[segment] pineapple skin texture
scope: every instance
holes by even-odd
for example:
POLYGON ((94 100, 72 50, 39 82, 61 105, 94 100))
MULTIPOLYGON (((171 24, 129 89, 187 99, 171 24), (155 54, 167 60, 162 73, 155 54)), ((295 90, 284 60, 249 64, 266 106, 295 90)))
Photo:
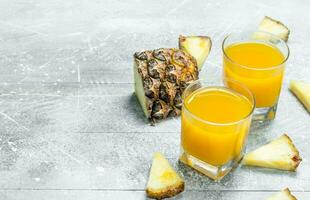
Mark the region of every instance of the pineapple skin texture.
POLYGON ((177 116, 181 114, 182 100, 182 94, 186 87, 193 81, 198 79, 198 70, 197 63, 194 57, 179 49, 171 48, 160 48, 160 49, 138 52, 134 53, 134 69, 135 89, 135 93, 146 116, 152 123, 170 116, 177 116))
POLYGON ((308 83, 301 81, 293 80, 290 82, 290 86, 289 88, 298 98, 303 104, 308 111, 309 113, 310 111, 310 83, 308 83))
POLYGON ((301 158, 298 151, 294 145, 291 139, 285 134, 277 139, 267 144, 262 146, 255 150, 246 154, 242 162, 243 165, 262 167, 269 168, 278 169, 282 170, 295 171, 299 165, 302 159, 301 158))

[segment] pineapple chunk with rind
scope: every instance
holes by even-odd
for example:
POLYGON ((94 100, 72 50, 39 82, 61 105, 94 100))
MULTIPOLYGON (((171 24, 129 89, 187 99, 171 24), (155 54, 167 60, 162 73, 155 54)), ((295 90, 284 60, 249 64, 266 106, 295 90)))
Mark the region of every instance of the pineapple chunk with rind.
POLYGON ((183 180, 173 168, 168 161, 161 153, 157 152, 156 154, 155 152, 153 159, 146 191, 148 197, 156 199, 161 199, 174 196, 184 190, 184 182, 183 180))
POLYGON ((181 115, 182 99, 182 94, 186 87, 193 81, 198 80, 198 69, 196 59, 186 52, 175 48, 159 48, 161 49, 150 50, 134 53, 134 71, 135 93, 146 117, 150 120, 151 124, 153 124, 158 121, 170 117, 181 115))
POLYGON ((281 191, 277 193, 266 199, 267 200, 297 200, 297 198, 291 194, 290 190, 287 188, 286 188, 281 191))
MULTIPOLYGON (((265 16, 261 22, 258 28, 258 31, 261 31, 270 33, 282 39, 287 42, 289 37, 290 31, 287 26, 286 26, 281 22, 271 18, 267 16, 265 16)), ((271 40, 274 38, 266 38, 269 37, 264 34, 261 34, 257 33, 253 36, 257 39, 271 40)))
POLYGON ((307 83, 302 81, 292 80, 290 83, 289 89, 294 93, 303 104, 308 111, 310 112, 310 83, 307 83))
POLYGON ((185 51, 191 55, 196 59, 199 71, 201 69, 204 63, 210 52, 212 44, 210 37, 206 36, 184 36, 180 35, 179 38, 179 47, 180 49, 185 51))
POLYGON ((244 165, 261 167, 278 169, 283 170, 295 171, 302 159, 301 158, 298 151, 292 141, 287 134, 285 134, 278 138, 274 140, 267 144, 262 146, 255 150, 246 154, 243 159, 242 164, 244 165))

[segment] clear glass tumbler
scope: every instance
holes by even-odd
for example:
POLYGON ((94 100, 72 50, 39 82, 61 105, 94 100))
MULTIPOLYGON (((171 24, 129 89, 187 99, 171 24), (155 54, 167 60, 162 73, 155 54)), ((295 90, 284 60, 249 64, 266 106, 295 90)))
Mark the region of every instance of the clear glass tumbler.
POLYGON ((183 93, 183 102, 181 122, 181 148, 180 161, 215 180, 219 180, 227 174, 232 168, 238 164, 242 157, 245 147, 246 140, 249 130, 253 111, 255 107, 255 101, 251 92, 243 85, 232 80, 225 79, 223 83, 219 81, 219 83, 209 83, 202 80, 195 81, 189 85, 183 93), (228 88, 227 85, 233 85, 234 89, 228 88))
POLYGON ((223 77, 235 80, 245 85, 250 89, 254 96, 256 101, 256 108, 254 112, 253 119, 258 121, 271 120, 275 118, 278 100, 280 93, 285 69, 285 65, 289 57, 289 49, 285 41, 272 34, 264 32, 244 32, 246 33, 235 34, 231 34, 226 37, 222 43, 223 59, 223 77))

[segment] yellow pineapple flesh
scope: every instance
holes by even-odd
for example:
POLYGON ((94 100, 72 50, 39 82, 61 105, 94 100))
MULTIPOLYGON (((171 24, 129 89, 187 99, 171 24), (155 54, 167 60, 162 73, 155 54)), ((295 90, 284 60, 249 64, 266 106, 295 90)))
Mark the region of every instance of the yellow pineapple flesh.
POLYGON ((180 49, 185 51, 191 55, 196 59, 198 67, 198 68, 200 71, 204 63, 210 52, 212 44, 210 37, 206 36, 184 36, 180 35, 179 38, 179 47, 180 49))
POLYGON ((303 104, 308 111, 310 112, 310 83, 308 83, 301 81, 293 80, 290 82, 290 86, 289 88, 298 98, 303 104))
MULTIPOLYGON (((290 31, 282 22, 278 21, 267 16, 265 16, 261 22, 258 28, 258 31, 261 31, 270 33, 277 36, 287 42, 289 37, 290 31)), ((257 33, 256 35, 255 33, 255 38, 265 39, 266 41, 266 35, 261 34, 257 33), (264 38, 259 38, 262 37, 264 38)))
POLYGON ((183 180, 173 168, 168 161, 161 153, 157 152, 156 154, 155 152, 153 159, 146 191, 148 197, 156 199, 161 199, 174 196, 184 190, 184 182, 183 180))
POLYGON ((286 188, 281 191, 266 199, 267 200, 297 200, 297 198, 291 194, 290 190, 287 188, 286 188))
POLYGON ((290 138, 285 134, 280 137, 274 140, 267 144, 262 146, 255 150, 246 154, 243 159, 242 162, 243 165, 254 166, 260 167, 271 168, 283 170, 295 171, 302 159, 301 158, 298 151, 290 138))

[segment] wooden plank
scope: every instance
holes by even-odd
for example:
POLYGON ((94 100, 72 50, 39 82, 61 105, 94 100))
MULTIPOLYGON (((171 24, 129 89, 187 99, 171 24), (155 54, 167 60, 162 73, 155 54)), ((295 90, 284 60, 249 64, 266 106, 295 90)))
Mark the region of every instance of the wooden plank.
POLYGON ((26 188, 83 189, 87 188, 110 189, 141 189, 145 187, 152 155, 156 151, 162 151, 185 177, 188 189, 249 190, 274 190, 288 186, 296 190, 308 190, 310 183, 309 171, 310 167, 306 158, 310 156, 308 142, 310 136, 306 133, 310 128, 307 122, 309 115, 289 92, 283 91, 285 96, 280 99, 278 114, 276 120, 271 123, 261 124, 254 124, 248 142, 248 149, 253 149, 280 135, 285 132, 289 134, 305 159, 296 173, 260 169, 256 168, 241 168, 230 174, 220 183, 216 183, 188 168, 177 163, 180 139, 180 123, 179 119, 164 121, 153 127, 147 124, 136 100, 128 90, 132 85, 112 84, 106 87, 87 85, 78 89, 81 96, 74 93, 70 95, 53 95, 58 87, 47 90, 47 95, 35 95, 31 92, 25 95, 30 89, 21 90, 21 94, 0 95, 0 118, 2 123, 0 127, 1 167, 4 171, 0 171, 0 188, 26 188), (286 111, 290 108, 295 108, 294 115, 286 111), (114 94, 118 90, 123 92, 124 96, 114 94), (111 87, 107 90, 101 89, 111 87), (108 95, 103 93, 108 91, 108 95))
MULTIPOLYGON (((125 199, 130 200, 142 200, 147 199, 144 191, 105 191, 87 190, 83 191, 69 190, 70 191, 64 190, 13 190, 5 191, 1 190, 0 193, 0 197, 3 199, 25 200, 29 199, 34 200, 39 199, 41 200, 56 199, 76 200, 74 199, 86 200, 109 199, 121 200, 125 199)), ((256 191, 258 192, 236 191, 186 191, 170 199, 188 199, 203 200, 207 199, 214 200, 229 200, 233 199, 238 200, 246 200, 250 199, 255 200, 263 200, 272 195, 277 191, 268 192, 264 192, 256 191)), ((292 192, 296 197, 301 200, 310 198, 310 192, 292 192)))

